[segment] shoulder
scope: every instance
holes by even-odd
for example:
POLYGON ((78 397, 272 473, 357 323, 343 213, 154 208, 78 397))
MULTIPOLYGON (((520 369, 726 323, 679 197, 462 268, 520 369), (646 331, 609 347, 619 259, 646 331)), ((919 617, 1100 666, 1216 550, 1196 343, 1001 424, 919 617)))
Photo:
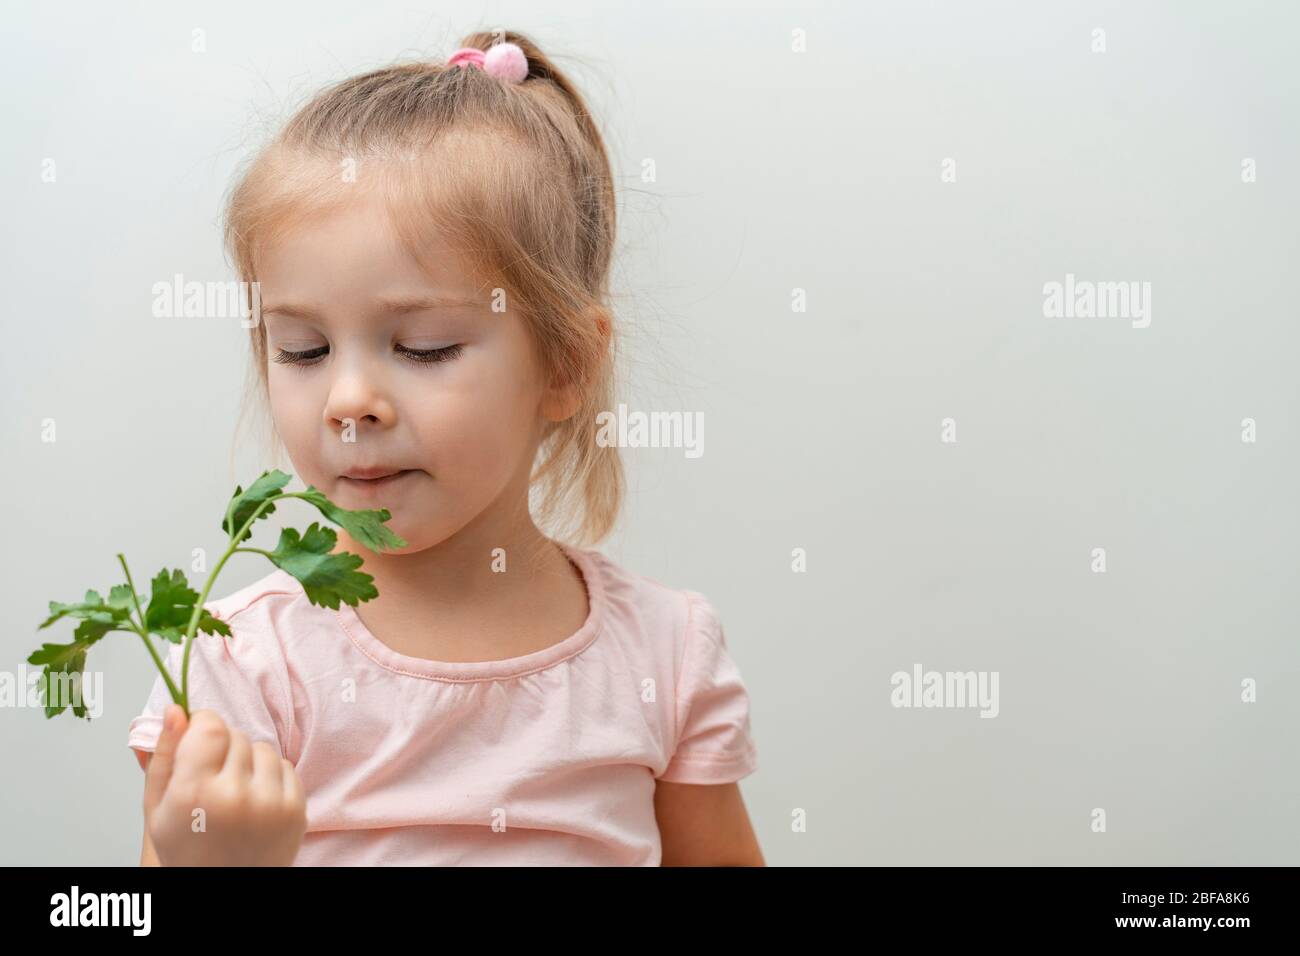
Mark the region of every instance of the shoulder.
POLYGON ((291 605, 300 599, 307 600, 300 583, 291 575, 278 568, 274 570, 253 582, 219 598, 210 599, 203 604, 213 615, 229 623, 240 615, 255 616, 259 612, 291 605))
MULTIPOLYGON (((232 727, 255 739, 276 744, 283 756, 293 754, 297 745, 289 671, 284 649, 285 629, 292 626, 294 620, 286 611, 308 601, 297 580, 278 569, 221 597, 204 601, 204 608, 230 628, 230 635, 200 631, 194 635, 187 667, 184 642, 167 644, 167 668, 177 684, 187 674, 190 709, 213 709, 232 727)), ((129 745, 139 750, 152 751, 160 734, 164 710, 172 697, 160 674, 156 679, 143 712, 133 720, 129 729, 129 745)))
POLYGON ((229 637, 201 632, 196 635, 196 643, 203 644, 248 666, 281 667, 284 658, 283 631, 293 626, 306 607, 318 610, 311 605, 300 583, 291 574, 277 568, 262 577, 221 597, 207 600, 204 606, 212 615, 227 624, 232 632, 229 637))
POLYGON ((757 750, 751 725, 749 693, 740 671, 729 652, 719 611, 704 593, 689 588, 672 586, 642 573, 631 571, 598 552, 587 552, 606 589, 610 631, 618 633, 622 647, 634 649, 626 656, 644 667, 637 672, 660 674, 672 690, 660 696, 663 708, 660 718, 665 729, 663 760, 656 768, 655 778, 668 783, 731 784, 757 770, 757 750))
POLYGON ((629 568, 596 549, 575 549, 594 572, 607 630, 632 637, 638 645, 663 652, 671 658, 678 673, 690 644, 701 641, 712 644, 723 643, 722 626, 718 610, 708 597, 696 590, 671 585, 629 568))

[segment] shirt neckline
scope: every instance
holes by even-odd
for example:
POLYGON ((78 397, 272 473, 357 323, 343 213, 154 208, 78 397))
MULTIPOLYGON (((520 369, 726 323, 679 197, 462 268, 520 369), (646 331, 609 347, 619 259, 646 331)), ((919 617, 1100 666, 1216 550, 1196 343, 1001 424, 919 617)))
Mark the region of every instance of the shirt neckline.
POLYGON ((381 667, 405 675, 440 680, 464 682, 498 680, 521 676, 553 666, 581 652, 594 640, 604 619, 606 600, 605 584, 600 568, 590 551, 555 542, 580 572, 587 592, 589 610, 587 618, 577 631, 556 644, 525 655, 490 661, 458 662, 441 661, 402 654, 382 643, 368 628, 351 605, 342 603, 335 612, 338 623, 360 651, 381 667))

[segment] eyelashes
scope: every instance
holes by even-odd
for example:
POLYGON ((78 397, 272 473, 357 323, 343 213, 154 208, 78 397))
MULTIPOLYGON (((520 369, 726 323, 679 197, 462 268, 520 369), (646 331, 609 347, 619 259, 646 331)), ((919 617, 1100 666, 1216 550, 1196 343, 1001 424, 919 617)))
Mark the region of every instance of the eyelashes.
POLYGON ((463 350, 463 344, 457 344, 437 349, 413 350, 400 345, 396 347, 398 352, 421 364, 427 364, 450 361, 459 356, 463 350))
MULTIPOLYGON (((433 364, 450 361, 458 357, 463 351, 463 344, 458 344, 437 349, 417 350, 398 345, 395 350, 417 364, 433 364)), ((312 349, 296 352, 279 349, 273 360, 279 364, 306 367, 318 364, 320 358, 329 353, 328 345, 312 349)))
POLYGON ((280 349, 274 359, 278 364, 295 365, 310 365, 315 364, 315 360, 328 352, 328 346, 297 352, 293 352, 280 349))

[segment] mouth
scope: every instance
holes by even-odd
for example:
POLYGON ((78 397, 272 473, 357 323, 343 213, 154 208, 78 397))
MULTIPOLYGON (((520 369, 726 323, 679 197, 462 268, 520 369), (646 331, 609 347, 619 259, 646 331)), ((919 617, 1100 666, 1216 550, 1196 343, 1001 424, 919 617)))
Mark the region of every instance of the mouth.
POLYGON ((347 474, 340 476, 340 481, 346 486, 361 489, 377 489, 392 486, 406 477, 416 473, 417 469, 405 469, 395 470, 380 467, 371 469, 357 469, 347 474))

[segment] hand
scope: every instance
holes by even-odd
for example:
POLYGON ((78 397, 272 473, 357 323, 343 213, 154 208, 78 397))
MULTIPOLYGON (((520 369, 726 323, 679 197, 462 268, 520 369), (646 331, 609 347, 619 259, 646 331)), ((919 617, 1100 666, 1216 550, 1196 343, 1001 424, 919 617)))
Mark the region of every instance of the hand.
POLYGON ((251 743, 245 734, 229 729, 218 714, 209 710, 196 710, 187 721, 183 708, 173 703, 167 707, 163 730, 147 769, 144 792, 145 826, 162 866, 288 866, 295 858, 306 827, 305 794, 293 765, 266 742, 251 743))

